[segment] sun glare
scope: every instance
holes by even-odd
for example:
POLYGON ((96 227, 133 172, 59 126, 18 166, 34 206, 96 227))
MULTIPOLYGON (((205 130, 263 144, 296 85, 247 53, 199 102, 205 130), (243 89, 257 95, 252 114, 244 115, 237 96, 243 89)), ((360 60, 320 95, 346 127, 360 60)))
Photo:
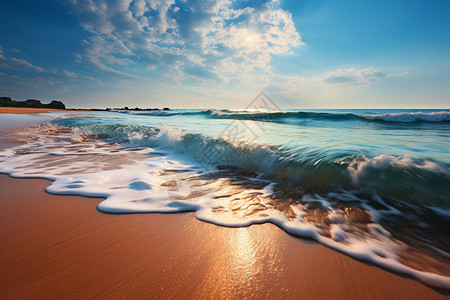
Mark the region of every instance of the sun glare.
POLYGON ((261 40, 261 36, 257 33, 253 31, 248 29, 245 29, 240 32, 240 39, 242 42, 243 46, 254 49, 255 48, 257 48, 261 40))

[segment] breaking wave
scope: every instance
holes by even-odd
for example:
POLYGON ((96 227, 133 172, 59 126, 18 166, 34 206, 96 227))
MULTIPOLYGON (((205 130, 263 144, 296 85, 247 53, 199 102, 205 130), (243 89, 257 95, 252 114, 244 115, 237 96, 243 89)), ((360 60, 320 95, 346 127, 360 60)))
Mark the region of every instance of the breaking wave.
POLYGON ((106 142, 123 144, 128 147, 167 147, 194 158, 198 163, 214 165, 220 167, 231 167, 249 170, 261 173, 270 178, 300 187, 308 193, 320 193, 332 191, 337 188, 354 189, 362 189, 368 191, 372 191, 385 198, 394 198, 407 203, 416 203, 441 206, 450 206, 448 196, 450 192, 450 166, 444 163, 421 159, 416 159, 410 156, 397 156, 382 155, 373 158, 369 158, 363 155, 350 155, 328 151, 314 151, 306 148, 301 151, 289 149, 282 147, 212 137, 199 134, 186 133, 176 128, 167 127, 157 128, 141 126, 123 125, 91 125, 73 128, 73 140, 80 141, 87 138, 101 139, 106 142))
POLYGON ((450 112, 446 111, 441 111, 439 112, 430 112, 426 113, 422 112, 409 112, 395 113, 383 114, 367 115, 363 115, 363 117, 369 120, 380 120, 388 122, 400 122, 404 123, 421 122, 450 122, 450 112))
POLYGON ((280 122, 292 120, 309 120, 342 121, 350 121, 355 120, 371 122, 409 123, 425 122, 434 123, 450 123, 450 111, 426 112, 412 112, 392 113, 370 114, 338 113, 315 112, 293 111, 272 111, 268 112, 252 111, 247 111, 217 110, 209 109, 201 111, 189 111, 185 112, 175 111, 114 111, 127 114, 155 116, 167 117, 181 115, 196 115, 219 119, 233 119, 242 120, 265 121, 280 122))
MULTIPOLYGON (((55 180, 47 191, 59 194, 75 194, 107 198, 97 207, 102 211, 119 213, 134 212, 170 212, 195 211, 198 219, 225 226, 246 226, 257 223, 273 223, 293 235, 312 239, 352 256, 413 277, 433 286, 450 289, 450 245, 445 228, 449 228, 450 165, 442 162, 405 156, 380 155, 373 157, 329 150, 299 149, 253 142, 247 142, 187 132, 171 127, 157 127, 116 124, 86 125, 69 117, 29 129, 30 143, 0 152, 0 171, 19 177, 41 177, 55 180)), ((327 118, 365 118, 354 114, 298 113, 253 113, 262 118, 271 115, 281 117, 313 116, 327 118)), ((217 117, 246 116, 251 114, 226 111, 202 111, 201 113, 217 117)))

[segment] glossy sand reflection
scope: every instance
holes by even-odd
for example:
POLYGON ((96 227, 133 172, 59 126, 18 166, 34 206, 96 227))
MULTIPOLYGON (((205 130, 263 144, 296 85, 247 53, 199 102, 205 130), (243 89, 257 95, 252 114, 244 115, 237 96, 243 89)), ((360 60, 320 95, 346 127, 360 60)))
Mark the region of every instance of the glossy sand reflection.
POLYGON ((226 228, 198 221, 193 214, 131 214, 125 215, 103 214, 94 209, 101 199, 48 195, 43 190, 50 182, 36 179, 12 179, 5 175, 0 175, 0 239, 0 292, 2 299, 29 299, 41 295, 54 299, 86 298, 106 299, 151 299, 155 298, 204 299, 248 298, 271 299, 303 298, 308 299, 446 299, 442 295, 416 281, 404 278, 359 262, 315 243, 307 244, 290 236, 270 223, 242 228, 226 228))

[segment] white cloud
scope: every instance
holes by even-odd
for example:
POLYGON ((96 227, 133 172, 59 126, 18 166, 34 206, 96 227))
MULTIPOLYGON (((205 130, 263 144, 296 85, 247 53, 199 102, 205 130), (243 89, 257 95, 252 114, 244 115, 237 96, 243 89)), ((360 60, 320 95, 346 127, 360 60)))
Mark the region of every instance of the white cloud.
POLYGON ((28 62, 28 61, 24 59, 14 58, 15 57, 9 59, 9 61, 13 63, 11 64, 16 67, 16 66, 21 67, 25 67, 28 69, 38 72, 44 72, 44 68, 37 66, 34 65, 28 62))
POLYGON ((272 56, 291 53, 292 49, 302 44, 300 36, 296 30, 290 13, 277 7, 279 1, 270 1, 240 2, 241 7, 237 8, 235 2, 227 0, 188 0, 176 2, 171 0, 84 0, 72 1, 72 7, 84 29, 93 34, 84 43, 87 59, 101 70, 124 76, 142 77, 146 70, 158 68, 168 76, 180 79, 184 77, 208 78, 225 80, 260 76, 256 73, 270 73, 270 63, 272 56), (139 68, 143 62, 146 68, 139 68))
POLYGON ((37 97, 45 93, 55 94, 65 87, 57 81, 47 78, 40 76, 33 76, 29 77, 0 73, 0 84, 2 92, 6 95, 17 97, 22 97, 26 98, 37 97))
POLYGON ((82 55, 78 53, 76 53, 74 54, 75 60, 75 62, 80 63, 82 62, 82 55))
POLYGON ((379 81, 384 78, 389 78, 403 76, 409 72, 393 73, 383 73, 372 67, 367 67, 360 69, 351 68, 343 69, 338 69, 334 71, 329 71, 321 76, 323 82, 329 84, 348 85, 353 85, 357 86, 362 85, 368 85, 379 81))
POLYGON ((404 76, 410 73, 408 72, 401 72, 397 73, 392 73, 385 76, 389 78, 394 78, 404 76))
MULTIPOLYGON (((373 67, 366 67, 364 68, 340 68, 310 77, 295 76, 289 76, 274 74, 268 80, 264 89, 279 99, 288 99, 292 102, 301 102, 302 105, 311 106, 317 105, 318 99, 330 92, 354 91, 362 89, 383 80, 389 80, 393 78, 406 75, 408 72, 389 73, 380 71, 373 67), (305 103, 309 101, 312 103, 305 103)), ((331 101, 330 98, 325 101, 331 101)))
POLYGON ((135 0, 132 7, 132 11, 136 17, 142 17, 144 14, 146 10, 147 6, 147 4, 145 0, 135 0))
MULTIPOLYGON (((32 71, 40 73, 45 72, 45 69, 42 67, 34 65, 26 60, 24 59, 13 57, 8 57, 4 55, 4 51, 1 45, 0 48, 0 59, 2 59, 0 66, 1 69, 17 70, 21 70, 32 71)), ((17 53, 22 52, 21 50, 13 49, 9 49, 8 53, 9 52, 17 53)))
MULTIPOLYGON (((53 69, 49 70, 31 63, 25 59, 14 57, 8 57, 4 55, 3 49, 0 45, 0 70, 6 70, 6 73, 0 71, 0 88, 5 95, 25 95, 40 95, 53 92, 52 91, 60 93, 69 91, 71 85, 81 84, 85 87, 91 85, 100 86, 106 85, 101 81, 92 77, 82 75, 73 71, 53 69)), ((22 51, 13 49, 7 49, 11 53, 23 53, 22 51)))
POLYGON ((74 78, 78 78, 79 76, 79 74, 77 73, 65 70, 63 70, 64 75, 66 75, 68 77, 74 78))

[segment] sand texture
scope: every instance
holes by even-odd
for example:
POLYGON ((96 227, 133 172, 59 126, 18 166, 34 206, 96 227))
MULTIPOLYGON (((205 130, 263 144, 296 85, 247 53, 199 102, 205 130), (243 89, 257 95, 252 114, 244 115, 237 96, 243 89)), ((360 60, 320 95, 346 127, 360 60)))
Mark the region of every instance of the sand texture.
POLYGON ((40 179, 13 179, 4 174, 0 177, 0 299, 19 299, 28 298, 39 299, 134 298, 288 298, 311 299, 444 299, 446 296, 418 282, 360 262, 316 243, 306 242, 288 235, 274 225, 267 224, 241 228, 225 228, 199 221, 191 214, 131 214, 117 215, 100 213, 95 207, 102 199, 51 195, 43 191, 50 182, 40 179))

